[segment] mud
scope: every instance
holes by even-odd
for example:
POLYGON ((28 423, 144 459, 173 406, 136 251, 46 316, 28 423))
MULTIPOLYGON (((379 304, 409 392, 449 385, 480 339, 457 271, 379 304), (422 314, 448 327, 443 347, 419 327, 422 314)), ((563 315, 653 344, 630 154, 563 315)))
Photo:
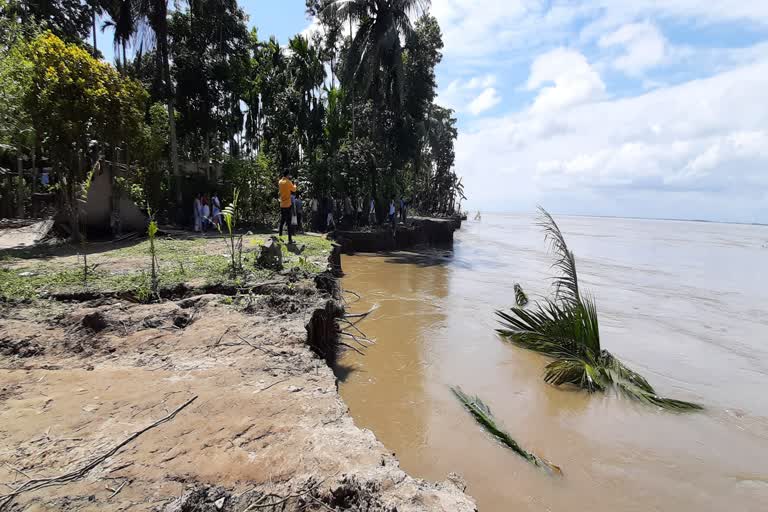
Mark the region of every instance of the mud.
POLYGON ((472 511, 476 508, 456 477, 438 485, 409 477, 370 431, 357 428, 337 392, 335 377, 326 363, 337 356, 335 317, 343 313, 334 279, 324 276, 311 280, 298 276, 284 276, 275 282, 248 289, 246 293, 195 293, 189 289, 159 304, 142 304, 106 296, 22 305, 5 305, 0 312, 0 466, 0 510, 67 510, 242 511, 247 510, 472 511), (151 428, 85 473, 67 482, 23 493, 6 502, 1 498, 31 479, 55 478, 82 468, 137 432, 162 419, 194 396, 198 399, 171 419, 151 428))

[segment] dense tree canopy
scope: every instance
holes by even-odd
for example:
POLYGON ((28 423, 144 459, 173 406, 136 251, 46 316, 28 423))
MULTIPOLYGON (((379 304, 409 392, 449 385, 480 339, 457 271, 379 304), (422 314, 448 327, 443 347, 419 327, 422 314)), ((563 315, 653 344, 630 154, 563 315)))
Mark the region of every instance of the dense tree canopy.
MULTIPOLYGON (((436 104, 436 66, 441 62, 442 36, 437 20, 426 11, 429 2, 413 0, 307 0, 307 14, 315 19, 316 30, 284 41, 260 38, 256 28, 248 29, 247 16, 234 0, 193 0, 171 3, 166 0, 56 0, 45 2, 0 1, 0 23, 5 30, 0 40, 0 113, 5 121, 0 129, 1 166, 11 169, 14 156, 29 163, 32 154, 52 165, 69 186, 81 181, 94 160, 94 143, 103 159, 122 167, 125 187, 143 191, 147 201, 165 211, 167 220, 183 221, 194 191, 239 188, 246 215, 253 222, 270 222, 274 213, 274 182, 284 170, 294 174, 305 194, 318 198, 374 198, 382 209, 391 196, 406 197, 416 209, 429 214, 452 214, 461 195, 461 184, 453 169, 456 120, 452 111, 436 104), (111 30, 118 70, 94 58, 90 38, 97 24, 96 13, 102 30, 111 30), (203 175, 191 173, 190 168, 205 169, 203 175)), ((32 182, 37 170, 31 169, 20 184, 32 182)), ((2 187, 16 187, 6 180, 2 187)))

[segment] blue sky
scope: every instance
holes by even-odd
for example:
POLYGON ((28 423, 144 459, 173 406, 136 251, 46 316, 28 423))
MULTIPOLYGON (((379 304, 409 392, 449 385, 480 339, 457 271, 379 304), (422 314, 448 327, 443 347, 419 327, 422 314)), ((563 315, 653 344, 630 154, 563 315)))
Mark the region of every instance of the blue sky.
MULTIPOLYGON (((471 209, 530 212, 538 203, 557 213, 700 219, 768 223, 768 0, 741 2, 728 0, 433 0, 431 10, 441 24, 445 45, 443 63, 438 67, 439 102, 456 110, 459 123, 456 170, 463 177, 471 209)), ((275 34, 281 42, 308 27, 303 0, 240 0, 262 37, 275 34)))

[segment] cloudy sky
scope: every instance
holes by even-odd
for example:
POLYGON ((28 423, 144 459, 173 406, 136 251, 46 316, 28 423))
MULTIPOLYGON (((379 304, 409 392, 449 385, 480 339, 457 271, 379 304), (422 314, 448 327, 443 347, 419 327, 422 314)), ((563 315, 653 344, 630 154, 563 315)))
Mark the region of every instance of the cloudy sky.
MULTIPOLYGON (((463 176, 471 209, 521 212, 540 204, 557 213, 700 219, 768 223, 768 0, 739 1, 735 0, 433 0, 431 10, 442 26, 445 45, 443 62, 438 69, 439 102, 456 110, 460 129, 457 145, 457 172, 463 176)), ((303 0, 240 0, 262 35, 276 34, 282 41, 307 27, 303 0)))

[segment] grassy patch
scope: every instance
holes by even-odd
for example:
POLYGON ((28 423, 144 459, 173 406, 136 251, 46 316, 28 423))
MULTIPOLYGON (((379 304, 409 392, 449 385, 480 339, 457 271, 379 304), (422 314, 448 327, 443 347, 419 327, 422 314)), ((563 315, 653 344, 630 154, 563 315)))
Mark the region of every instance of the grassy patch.
MULTIPOLYGON (((172 287, 182 283, 201 285, 224 283, 233 284, 266 280, 273 275, 272 271, 256 268, 254 264, 258 254, 258 247, 267 238, 263 235, 254 235, 243 238, 245 273, 233 277, 230 272, 229 249, 222 238, 160 239, 156 241, 160 287, 172 287)), ((51 256, 47 250, 36 257, 27 254, 23 266, 0 268, 0 300, 32 300, 54 293, 74 292, 83 289, 83 268, 71 255, 51 256)), ((90 253, 88 261, 96 263, 96 267, 88 272, 88 289, 97 292, 127 292, 135 294, 138 298, 149 297, 151 288, 149 242, 145 240, 126 247, 101 252, 95 251, 90 253)), ((332 243, 321 236, 296 235, 297 245, 306 247, 300 255, 289 252, 284 253, 284 265, 287 270, 296 267, 310 273, 318 273, 323 270, 332 243)), ((19 258, 15 255, 3 259, 6 264, 20 262, 19 258)))

